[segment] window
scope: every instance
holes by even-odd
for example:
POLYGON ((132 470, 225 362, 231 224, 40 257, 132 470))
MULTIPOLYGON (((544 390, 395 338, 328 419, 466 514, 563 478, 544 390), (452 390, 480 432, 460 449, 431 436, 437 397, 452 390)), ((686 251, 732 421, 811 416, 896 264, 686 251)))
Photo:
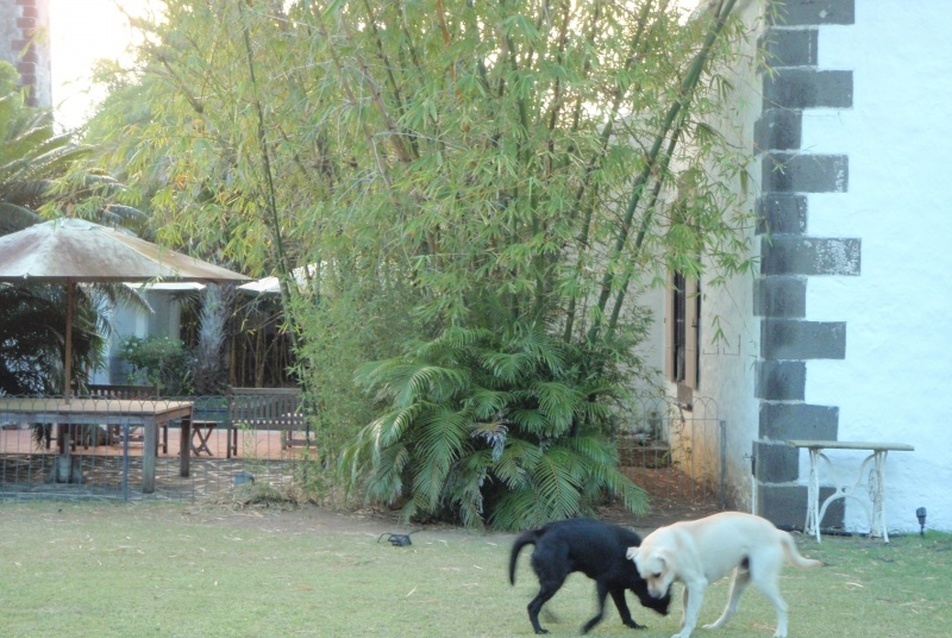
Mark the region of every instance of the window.
POLYGON ((683 403, 690 404, 693 397, 693 391, 699 388, 699 341, 701 301, 698 280, 686 278, 682 272, 675 272, 672 276, 670 291, 668 338, 669 342, 667 364, 668 378, 678 385, 678 400, 683 403))

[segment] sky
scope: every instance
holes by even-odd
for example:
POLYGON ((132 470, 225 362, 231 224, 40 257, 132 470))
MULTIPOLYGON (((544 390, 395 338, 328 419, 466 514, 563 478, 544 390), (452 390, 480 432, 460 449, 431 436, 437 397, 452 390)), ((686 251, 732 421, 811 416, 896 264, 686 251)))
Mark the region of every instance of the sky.
POLYGON ((90 93, 90 71, 95 61, 102 58, 121 60, 132 38, 132 32, 117 5, 121 4, 130 13, 142 13, 145 2, 141 0, 50 0, 50 29, 52 64, 52 99, 58 122, 65 128, 73 128, 82 124, 96 103, 105 97, 103 93, 90 93))

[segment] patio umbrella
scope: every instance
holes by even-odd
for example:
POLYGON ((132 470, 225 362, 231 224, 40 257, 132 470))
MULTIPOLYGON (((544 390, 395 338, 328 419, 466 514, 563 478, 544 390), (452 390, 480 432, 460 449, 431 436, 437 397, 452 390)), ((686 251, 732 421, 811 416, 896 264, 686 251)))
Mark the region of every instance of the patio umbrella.
POLYGON ((80 282, 94 283, 144 282, 166 280, 214 283, 248 281, 246 276, 159 246, 117 229, 78 219, 64 218, 33 225, 23 230, 0 237, 0 281, 13 283, 36 282, 65 284, 67 292, 65 384, 64 394, 69 397, 71 380, 72 324, 75 307, 75 285, 80 282))

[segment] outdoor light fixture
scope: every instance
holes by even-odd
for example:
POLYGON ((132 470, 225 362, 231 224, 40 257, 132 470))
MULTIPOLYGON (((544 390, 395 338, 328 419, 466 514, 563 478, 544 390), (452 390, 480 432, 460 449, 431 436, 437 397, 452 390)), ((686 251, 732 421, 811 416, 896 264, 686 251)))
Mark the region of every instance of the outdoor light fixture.
POLYGON ((918 519, 920 526, 920 536, 924 536, 924 532, 926 521, 926 517, 927 513, 925 507, 919 507, 916 511, 916 515, 918 519))

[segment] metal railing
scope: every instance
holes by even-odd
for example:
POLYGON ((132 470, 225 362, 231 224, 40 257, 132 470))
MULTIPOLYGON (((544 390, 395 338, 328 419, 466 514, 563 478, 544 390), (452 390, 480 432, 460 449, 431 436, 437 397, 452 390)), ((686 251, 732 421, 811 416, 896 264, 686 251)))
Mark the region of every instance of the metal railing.
POLYGON ((119 389, 98 390, 96 395, 70 397, 68 404, 63 397, 20 397, 0 396, 0 499, 48 498, 125 500, 148 499, 191 499, 212 494, 253 478, 278 487, 292 483, 299 465, 314 456, 313 447, 288 445, 290 439, 310 441, 307 418, 299 401, 296 419, 276 423, 265 418, 271 413, 244 409, 241 422, 231 419, 238 413, 226 408, 220 422, 199 424, 196 420, 209 416, 193 406, 193 425, 188 441, 184 441, 181 418, 154 421, 156 441, 145 441, 147 428, 141 415, 146 406, 157 414, 169 413, 165 408, 186 401, 198 406, 214 402, 227 406, 242 404, 238 396, 147 398, 137 391, 133 399, 119 389), (154 472, 154 489, 146 489, 143 471, 154 472), (204 450, 197 454, 197 429, 206 437, 204 450), (186 448, 188 463, 182 464, 182 447, 186 448))
POLYGON ((621 465, 635 482, 650 491, 654 485, 665 497, 682 499, 691 502, 707 501, 716 503, 722 510, 726 505, 726 423, 719 417, 717 404, 713 400, 695 397, 690 409, 663 396, 636 400, 631 406, 625 418, 617 421, 613 432, 621 465))

